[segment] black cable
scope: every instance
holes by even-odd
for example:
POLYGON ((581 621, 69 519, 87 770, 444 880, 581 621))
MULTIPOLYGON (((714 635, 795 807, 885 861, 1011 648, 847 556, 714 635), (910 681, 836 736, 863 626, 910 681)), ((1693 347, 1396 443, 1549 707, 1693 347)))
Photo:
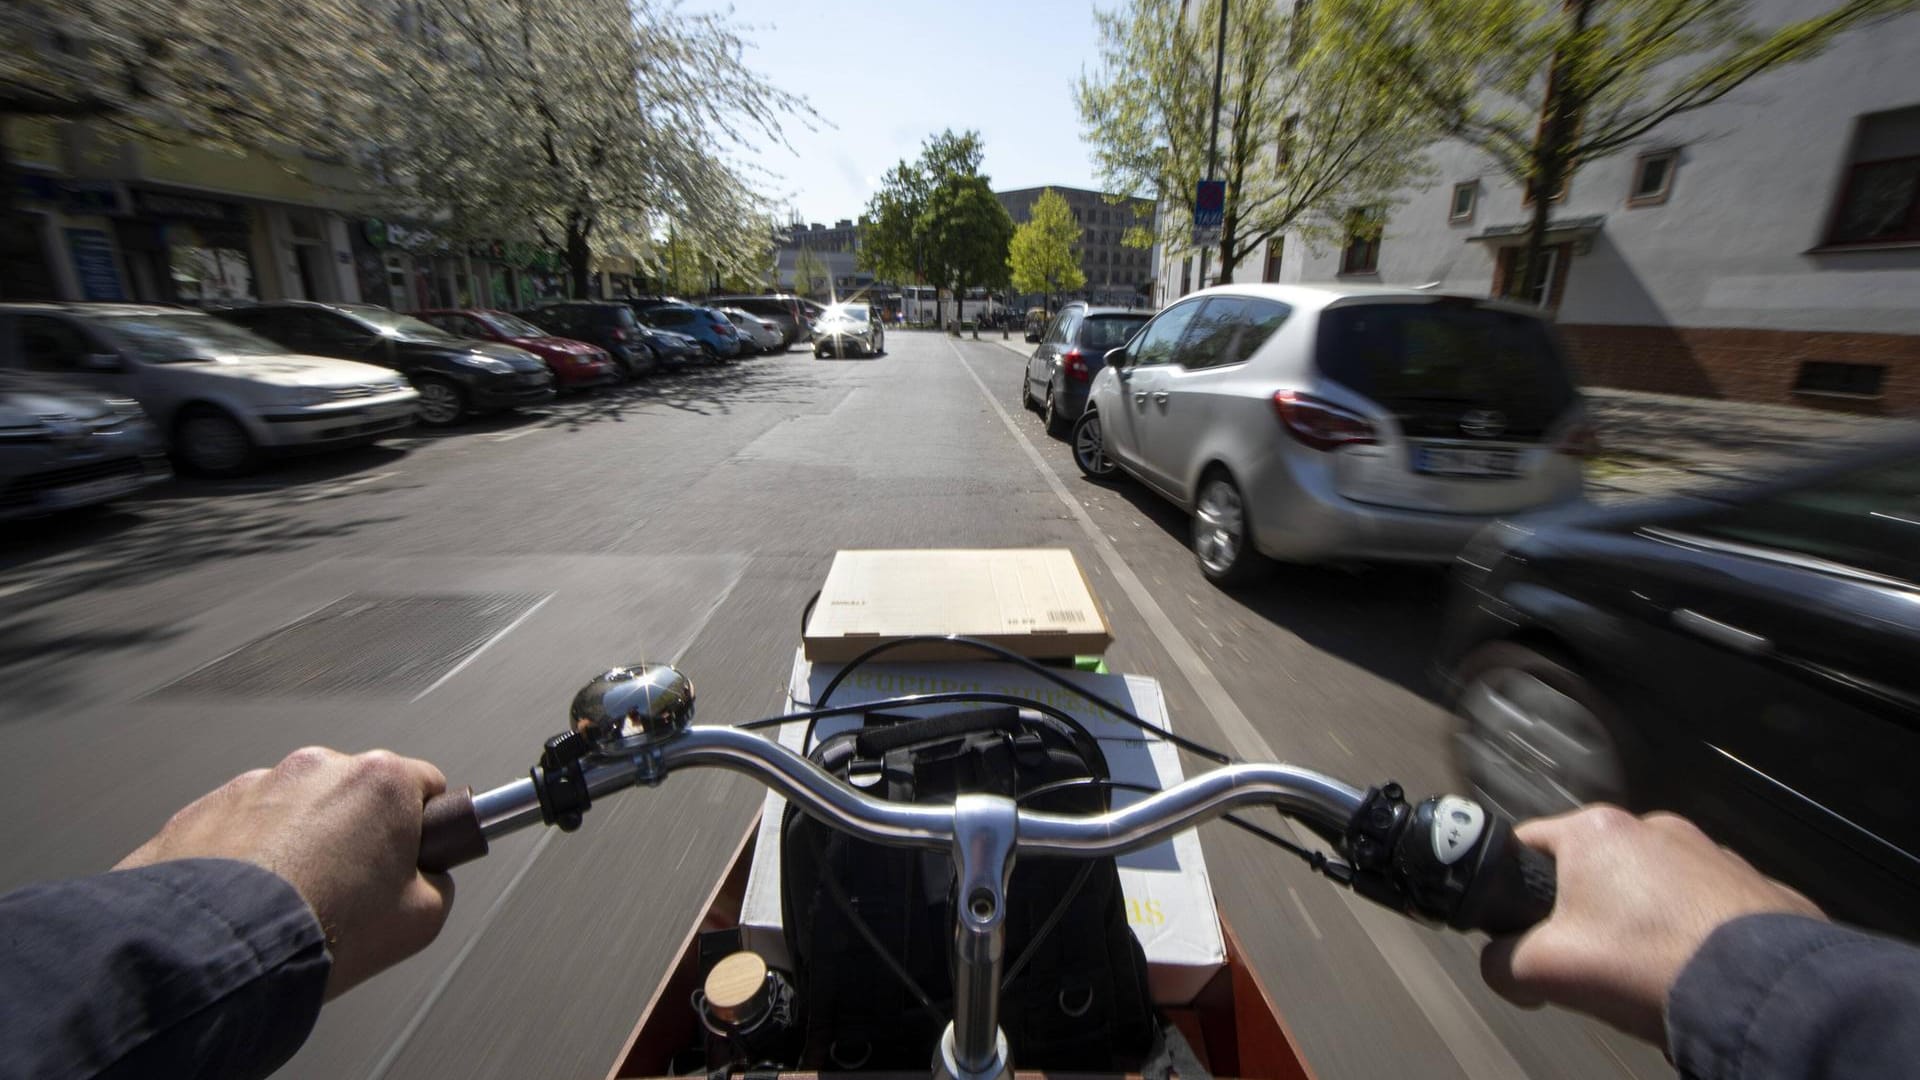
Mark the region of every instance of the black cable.
POLYGON ((837 716, 947 703, 981 703, 1004 704, 1031 709, 1060 721, 1097 745, 1098 741, 1078 718, 1060 708, 1019 695, 980 691, 951 691, 931 694, 911 695, 854 704, 810 709, 806 711, 767 717, 730 725, 743 730, 756 730, 805 720, 809 724, 803 746, 811 742, 814 721, 837 716))
POLYGON ((814 829, 810 848, 821 871, 821 880, 835 904, 860 936, 884 964, 917 1000, 920 1006, 936 1023, 944 1018, 928 994, 886 946, 854 906, 825 855, 824 840, 819 829, 814 829))
MULTIPOLYGON (((1003 647, 975 639, 954 635, 913 635, 876 644, 847 661, 823 689, 817 702, 794 702, 813 709, 824 707, 834 691, 857 667, 888 651, 909 645, 935 643, 964 647, 983 653, 990 658, 1020 666, 1138 728, 1150 732, 1184 750, 1219 764, 1230 764, 1234 760, 1230 756, 1144 720, 1127 709, 1079 685, 1057 672, 1003 647)), ((808 732, 809 742, 811 737, 811 723, 808 732)))

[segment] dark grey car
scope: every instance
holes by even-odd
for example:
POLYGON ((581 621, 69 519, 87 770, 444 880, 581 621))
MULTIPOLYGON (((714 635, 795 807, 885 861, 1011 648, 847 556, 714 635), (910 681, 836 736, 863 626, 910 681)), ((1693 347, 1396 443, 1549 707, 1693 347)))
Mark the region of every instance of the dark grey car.
POLYGON ((1079 301, 1066 305, 1047 326, 1025 368, 1021 396, 1023 407, 1041 409, 1050 435, 1062 436, 1083 411, 1090 385, 1102 367, 1105 353, 1126 344, 1152 317, 1153 312, 1121 308, 1095 307, 1079 301))
POLYGON ((111 397, 46 376, 0 371, 0 521, 43 515, 98 504, 169 478, 164 441, 133 399, 111 397))

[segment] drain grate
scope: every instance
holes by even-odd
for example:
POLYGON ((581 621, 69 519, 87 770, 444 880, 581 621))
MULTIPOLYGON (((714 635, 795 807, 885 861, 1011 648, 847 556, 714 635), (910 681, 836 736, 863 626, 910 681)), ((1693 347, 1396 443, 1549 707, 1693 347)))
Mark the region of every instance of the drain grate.
POLYGON ((310 696, 340 694, 404 695, 424 692, 538 605, 543 597, 517 594, 478 594, 451 596, 391 596, 356 594, 336 601, 195 670, 157 691, 164 696, 310 696))

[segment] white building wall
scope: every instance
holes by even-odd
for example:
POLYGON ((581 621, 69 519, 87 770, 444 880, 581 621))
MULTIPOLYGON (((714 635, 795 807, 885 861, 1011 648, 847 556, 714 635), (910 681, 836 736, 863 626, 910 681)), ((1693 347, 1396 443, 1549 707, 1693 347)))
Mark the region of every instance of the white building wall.
MULTIPOLYGON (((1605 217, 1590 251, 1573 257, 1559 313, 1562 323, 1920 334, 1920 250, 1818 251, 1846 171, 1855 119, 1861 114, 1920 104, 1920 16, 1907 16, 1848 35, 1821 57, 1763 75, 1710 107, 1670 120, 1633 146, 1581 167, 1553 218, 1605 217), (1682 151, 1669 198, 1660 205, 1632 208, 1625 205, 1638 154, 1673 147, 1682 151)), ((1485 294, 1492 286, 1494 259, 1488 245, 1467 240, 1490 226, 1526 222, 1521 191, 1467 146, 1444 144, 1431 149, 1435 171, 1427 189, 1407 191, 1388 219, 1376 274, 1356 279, 1408 285, 1438 282, 1448 288, 1485 294), (1449 224, 1448 208, 1454 183, 1479 179, 1479 201, 1470 224, 1449 224)), ((1283 273, 1284 280, 1340 281, 1338 251, 1309 253, 1303 244, 1291 244, 1283 273)), ((1751 13, 1761 26, 1811 14, 1807 0, 1760 0, 1751 13)))

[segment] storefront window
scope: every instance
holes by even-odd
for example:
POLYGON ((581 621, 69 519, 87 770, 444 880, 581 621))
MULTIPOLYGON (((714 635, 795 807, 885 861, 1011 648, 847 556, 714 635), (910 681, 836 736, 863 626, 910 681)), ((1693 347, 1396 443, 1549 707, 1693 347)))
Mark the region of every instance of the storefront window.
POLYGON ((250 257, 244 249, 202 239, 190 229, 176 226, 168 229, 169 262, 175 297, 184 302, 201 303, 258 299, 250 257))

